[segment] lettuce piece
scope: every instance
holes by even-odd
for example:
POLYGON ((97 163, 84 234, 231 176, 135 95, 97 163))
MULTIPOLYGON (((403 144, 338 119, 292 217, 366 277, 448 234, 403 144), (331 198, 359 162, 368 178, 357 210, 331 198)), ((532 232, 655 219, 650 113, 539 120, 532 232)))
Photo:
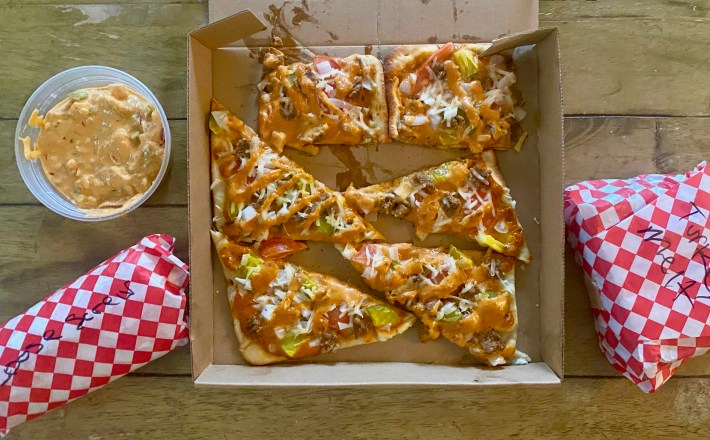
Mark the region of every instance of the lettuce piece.
POLYGON ((216 134, 226 127, 228 119, 227 112, 225 111, 214 111, 210 113, 209 128, 212 132, 216 134))
POLYGON ((481 231, 479 231, 476 238, 479 243, 488 247, 489 247, 498 252, 504 252, 507 246, 493 237, 481 231))
POLYGON ((460 138, 459 136, 458 129, 454 128, 441 128, 436 132, 438 141, 443 145, 452 145, 456 144, 460 142, 460 138))
POLYGON ((260 270, 263 264, 263 260, 260 258, 250 253, 248 254, 244 254, 241 259, 240 266, 237 270, 237 276, 242 279, 249 279, 252 275, 260 270))
POLYGON ((454 322, 459 321, 462 317, 463 316, 460 310, 456 309, 455 310, 445 315, 441 320, 441 321, 446 322, 454 322))
POLYGON ((468 81, 472 78, 478 74, 478 69, 477 62, 475 56, 473 52, 467 49, 461 49, 454 53, 454 60, 458 67, 464 81, 468 81))
POLYGON ((319 285, 309 278, 305 278, 301 284, 300 291, 310 299, 312 299, 319 287, 319 285))
POLYGON ((324 233, 328 235, 332 235, 335 231, 335 227, 327 221, 325 214, 316 221, 316 225, 318 229, 319 230, 324 233))
POLYGON ((449 174, 449 169, 447 165, 448 164, 443 164, 438 167, 432 172, 432 177, 436 183, 446 180, 449 174))
POLYGON ((463 269, 469 269, 473 268, 473 261, 467 256, 453 245, 451 245, 449 250, 449 254, 454 258, 459 266, 463 269))
POLYGON ((378 327, 388 324, 395 324, 399 322, 400 318, 396 311, 391 308, 384 305, 377 304, 368 307, 365 309, 369 315, 372 320, 373 324, 378 327))
POLYGON ((296 352, 300 345, 306 341, 306 336, 302 334, 297 335, 293 333, 289 333, 280 340, 280 345, 285 354, 292 358, 296 352))

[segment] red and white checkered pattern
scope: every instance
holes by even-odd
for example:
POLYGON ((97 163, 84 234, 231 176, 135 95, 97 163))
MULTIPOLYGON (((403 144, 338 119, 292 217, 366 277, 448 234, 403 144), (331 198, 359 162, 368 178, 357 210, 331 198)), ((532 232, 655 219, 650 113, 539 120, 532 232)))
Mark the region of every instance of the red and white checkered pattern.
POLYGON ((686 175, 646 175, 627 180, 605 180, 582 182, 565 190, 565 216, 568 232, 567 237, 591 285, 590 293, 596 329, 602 350, 611 364, 646 392, 654 392, 685 362, 692 357, 706 353, 710 347, 710 169, 704 162, 686 175))
POLYGON ((189 280, 188 266, 173 255, 174 238, 167 235, 151 235, 107 260, 73 282, 61 288, 28 310, 0 327, 0 436, 5 435, 11 428, 97 389, 188 342, 185 289, 189 280))

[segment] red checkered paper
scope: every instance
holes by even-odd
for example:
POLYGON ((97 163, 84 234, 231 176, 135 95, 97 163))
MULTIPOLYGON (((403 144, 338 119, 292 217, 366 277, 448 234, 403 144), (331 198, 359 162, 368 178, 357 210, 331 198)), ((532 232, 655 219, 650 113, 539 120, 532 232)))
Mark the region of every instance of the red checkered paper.
POLYGON ((189 280, 188 266, 173 255, 174 238, 167 235, 151 235, 107 260, 73 282, 61 288, 28 310, 0 327, 0 436, 6 435, 11 428, 97 389, 188 342, 185 289, 189 280))
POLYGON ((710 170, 704 162, 684 175, 645 175, 626 180, 605 180, 582 182, 565 190, 565 216, 568 229, 568 240, 584 270, 592 305, 596 329, 602 351, 613 366, 646 392, 654 392, 684 363, 692 357, 705 354, 710 348, 710 170))

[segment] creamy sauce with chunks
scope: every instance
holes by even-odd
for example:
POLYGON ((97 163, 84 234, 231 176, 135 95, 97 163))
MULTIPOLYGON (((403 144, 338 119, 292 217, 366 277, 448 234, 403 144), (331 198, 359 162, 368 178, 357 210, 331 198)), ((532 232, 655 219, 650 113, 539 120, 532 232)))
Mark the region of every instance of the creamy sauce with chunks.
POLYGON ((77 206, 84 209, 109 208, 119 208, 147 191, 159 173, 164 155, 164 128, 158 111, 148 100, 124 85, 114 84, 105 87, 81 89, 73 92, 41 118, 36 109, 30 120, 30 124, 41 128, 33 152, 29 147, 29 139, 25 139, 25 156, 29 159, 39 159, 46 176, 56 189, 77 206))

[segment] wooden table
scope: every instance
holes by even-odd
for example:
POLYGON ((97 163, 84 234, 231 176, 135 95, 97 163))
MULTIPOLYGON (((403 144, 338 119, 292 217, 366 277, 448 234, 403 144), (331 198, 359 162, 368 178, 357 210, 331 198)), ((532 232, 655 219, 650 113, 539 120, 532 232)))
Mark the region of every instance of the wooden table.
MULTIPOLYGON (((177 255, 187 260, 185 33, 207 22, 207 0, 157 0, 150 3, 127 0, 110 0, 94 5, 92 0, 1 0, 0 15, 0 215, 0 323, 20 313, 44 296, 145 234, 161 231, 177 236, 177 255), (172 172, 154 198, 128 217, 103 224, 86 224, 63 219, 39 205, 24 186, 14 162, 13 136, 20 109, 33 90, 53 73, 82 64, 105 64, 123 69, 143 80, 157 95, 168 112, 174 141, 172 172)), ((681 436, 708 438, 710 386, 710 357, 694 360, 655 395, 646 395, 612 370, 598 350, 579 270, 568 257, 566 300, 566 378, 560 387, 510 387, 453 389, 227 390, 193 389, 188 348, 184 347, 97 392, 20 427, 9 436, 13 439, 218 438, 448 438, 453 437, 520 438, 622 438, 634 433, 636 438, 681 436)), ((684 172, 710 155, 710 94, 708 42, 710 38, 710 1, 619 0, 551 1, 540 2, 540 23, 561 28, 566 124, 567 183, 588 178, 623 177, 645 172, 684 172)))

